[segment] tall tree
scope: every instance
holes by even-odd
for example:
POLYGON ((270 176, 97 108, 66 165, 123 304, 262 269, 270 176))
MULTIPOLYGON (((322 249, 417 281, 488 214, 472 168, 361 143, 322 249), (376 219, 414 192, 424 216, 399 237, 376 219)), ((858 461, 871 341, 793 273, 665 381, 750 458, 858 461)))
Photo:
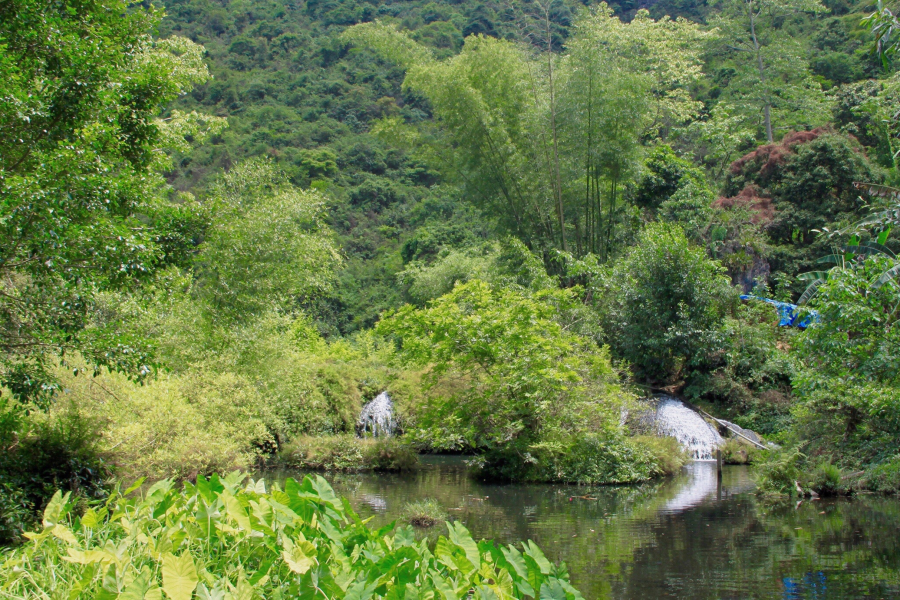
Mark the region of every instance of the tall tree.
POLYGON ((742 116, 746 126, 762 129, 769 144, 774 142, 776 129, 784 130, 823 124, 828 118, 826 101, 820 85, 813 78, 809 68, 808 53, 801 40, 794 38, 782 25, 790 16, 802 13, 816 14, 828 11, 818 0, 723 0, 721 13, 710 22, 721 31, 722 51, 729 56, 734 68, 734 73, 727 85, 719 113, 742 116))
POLYGON ((46 387, 41 368, 46 356, 78 349, 93 363, 138 370, 148 361, 135 341, 118 339, 101 328, 89 328, 98 291, 128 289, 150 275, 165 259, 164 232, 154 226, 154 215, 167 209, 160 193, 164 180, 153 170, 166 162, 162 145, 198 124, 197 116, 178 114, 168 122, 159 121, 160 107, 208 77, 200 46, 182 38, 154 41, 150 34, 158 15, 117 0, 11 0, 0 4, 0 382, 22 396, 40 394, 46 387))
POLYGON ((607 5, 603 4, 587 14, 576 24, 560 69, 560 98, 567 162, 567 202, 576 231, 579 249, 607 257, 612 249, 614 224, 622 204, 620 195, 639 164, 642 140, 656 138, 664 128, 683 123, 696 115, 701 105, 687 94, 686 88, 701 76, 700 46, 711 34, 702 32, 697 25, 682 19, 651 19, 647 10, 640 10, 629 24, 618 20, 607 5))

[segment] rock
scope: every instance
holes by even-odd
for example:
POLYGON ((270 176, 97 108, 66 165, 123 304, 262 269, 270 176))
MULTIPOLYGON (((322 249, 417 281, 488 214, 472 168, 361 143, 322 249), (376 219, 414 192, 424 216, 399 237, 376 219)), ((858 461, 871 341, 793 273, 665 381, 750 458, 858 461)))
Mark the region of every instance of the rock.
POLYGON ((734 432, 737 432, 754 442, 762 445, 763 441, 761 437, 757 434, 751 430, 742 428, 736 424, 720 419, 721 423, 727 424, 729 432, 734 436, 734 432))

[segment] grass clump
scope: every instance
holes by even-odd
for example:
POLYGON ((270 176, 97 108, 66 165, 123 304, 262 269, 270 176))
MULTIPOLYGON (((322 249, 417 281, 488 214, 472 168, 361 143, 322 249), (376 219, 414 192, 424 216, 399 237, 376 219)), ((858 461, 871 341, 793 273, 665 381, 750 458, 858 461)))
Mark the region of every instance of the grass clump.
POLYGON ((848 486, 843 484, 841 468, 829 462, 823 462, 816 466, 806 482, 808 489, 821 496, 832 496, 846 494, 850 491, 848 486))
POLYGON ((799 461, 804 457, 797 449, 791 449, 774 452, 770 452, 760 464, 758 472, 757 493, 764 498, 775 500, 790 498, 797 493, 797 483, 800 477, 799 461))
POLYGON ((406 503, 403 508, 403 520, 411 525, 421 528, 429 528, 448 520, 448 515, 438 501, 434 499, 424 499, 418 501, 406 503))
POLYGON ((433 552, 425 540, 417 540, 413 527, 378 529, 368 527, 320 476, 286 480, 282 487, 248 479, 237 472, 228 477, 198 477, 196 484, 175 485, 171 480, 159 481, 142 494, 114 492, 106 502, 75 518, 69 494, 56 493, 44 512, 43 526, 29 536, 30 541, 4 555, 0 567, 0 589, 6 599, 35 600, 42 598, 336 598, 442 598, 476 591, 474 598, 533 598, 540 589, 560 590, 554 597, 581 600, 583 596, 569 584, 565 567, 551 564, 534 543, 503 547, 491 541, 476 542, 460 523, 447 523, 449 539, 441 535, 433 552))
POLYGON ((361 471, 365 470, 386 471, 399 471, 416 469, 418 462, 417 454, 412 448, 393 438, 357 438, 351 434, 328 436, 301 436, 283 446, 278 456, 279 462, 288 467, 307 469, 333 471, 361 471))

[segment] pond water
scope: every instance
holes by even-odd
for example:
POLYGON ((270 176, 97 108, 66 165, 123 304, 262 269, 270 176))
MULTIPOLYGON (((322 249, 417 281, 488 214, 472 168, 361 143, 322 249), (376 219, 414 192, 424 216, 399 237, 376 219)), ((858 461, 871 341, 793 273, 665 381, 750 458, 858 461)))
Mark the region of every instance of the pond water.
POLYGON ((398 519, 406 502, 427 498, 437 499, 453 518, 462 522, 476 539, 493 538, 505 544, 534 539, 550 559, 567 563, 572 582, 589 599, 746 599, 750 598, 823 599, 900 598, 900 500, 873 496, 797 503, 772 507, 757 501, 750 471, 746 467, 726 466, 720 483, 713 462, 695 462, 678 476, 664 481, 637 486, 591 487, 478 483, 470 479, 461 457, 424 457, 424 469, 408 474, 326 474, 336 491, 347 497, 362 516, 373 516, 375 525, 398 519))

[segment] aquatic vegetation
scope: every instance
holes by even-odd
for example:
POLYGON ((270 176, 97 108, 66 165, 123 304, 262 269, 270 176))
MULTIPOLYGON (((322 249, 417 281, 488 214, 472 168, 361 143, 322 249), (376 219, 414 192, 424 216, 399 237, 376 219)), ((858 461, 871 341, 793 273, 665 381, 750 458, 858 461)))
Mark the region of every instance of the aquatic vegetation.
POLYGON ((368 527, 321 477, 306 477, 300 482, 291 479, 267 489, 266 483, 237 473, 224 477, 198 478, 196 485, 186 482, 179 490, 170 479, 158 482, 141 494, 135 494, 138 484, 122 493, 114 492, 104 504, 74 518, 69 494, 56 494, 43 513, 43 530, 27 534, 30 542, 8 554, 0 567, 0 598, 86 597, 153 600, 172 599, 327 598, 509 598, 542 597, 574 600, 583 598, 569 583, 565 567, 552 565, 534 543, 502 547, 489 541, 475 542, 462 524, 450 523, 431 551, 425 541, 417 541, 412 527, 395 528, 393 523, 377 530, 368 527))
POLYGON ((429 528, 448 520, 448 515, 440 503, 436 500, 432 498, 427 498, 422 500, 405 503, 403 510, 403 519, 410 524, 416 527, 425 528, 429 528))

